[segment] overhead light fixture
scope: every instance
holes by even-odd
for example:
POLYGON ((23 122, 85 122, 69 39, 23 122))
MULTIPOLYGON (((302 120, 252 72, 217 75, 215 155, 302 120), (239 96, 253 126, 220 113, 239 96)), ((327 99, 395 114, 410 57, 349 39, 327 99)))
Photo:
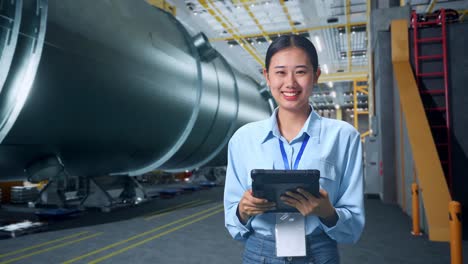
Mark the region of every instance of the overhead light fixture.
MULTIPOLYGON (((333 86, 333 82, 329 81, 331 82, 328 82, 328 85, 331 89, 333 86)), ((336 97, 336 94, 334 91, 335 95, 336 97)))
POLYGON ((319 36, 317 35, 316 34, 314 38, 317 46, 318 51, 321 52, 322 50, 322 48, 319 36))
POLYGON ((322 68, 326 75, 327 74, 329 73, 328 67, 325 63, 322 68))
POLYGON ((337 92, 333 91, 330 93, 331 97, 336 98, 336 93, 337 92))

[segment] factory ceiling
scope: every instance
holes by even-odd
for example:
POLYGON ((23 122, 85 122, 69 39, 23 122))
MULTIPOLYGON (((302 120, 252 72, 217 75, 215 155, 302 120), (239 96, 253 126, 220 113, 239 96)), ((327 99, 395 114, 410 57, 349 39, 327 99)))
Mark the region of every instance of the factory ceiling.
MULTIPOLYGON (((300 34, 309 38, 317 48, 322 75, 319 80, 319 84, 315 92, 319 95, 310 99, 318 106, 323 102, 325 108, 333 106, 337 104, 341 106, 352 105, 354 98, 348 98, 353 89, 353 80, 367 80, 370 67, 368 23, 370 19, 370 0, 184 0, 172 0, 177 9, 176 17, 193 33, 201 31, 205 33, 214 47, 238 69, 260 82, 264 81, 261 73, 267 48, 270 42, 280 35, 287 34, 300 34)), ((418 13, 425 13, 441 8, 450 8, 458 10, 466 10, 468 0, 401 0, 400 4, 409 5, 418 13)), ((359 101, 362 106, 367 105, 367 98, 359 101)))

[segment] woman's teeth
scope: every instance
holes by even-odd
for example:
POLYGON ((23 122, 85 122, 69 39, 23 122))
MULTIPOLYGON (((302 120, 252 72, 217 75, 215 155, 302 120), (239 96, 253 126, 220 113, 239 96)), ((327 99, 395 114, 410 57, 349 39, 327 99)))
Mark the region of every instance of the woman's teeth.
POLYGON ((299 93, 297 92, 283 92, 284 95, 289 96, 295 96, 299 93))

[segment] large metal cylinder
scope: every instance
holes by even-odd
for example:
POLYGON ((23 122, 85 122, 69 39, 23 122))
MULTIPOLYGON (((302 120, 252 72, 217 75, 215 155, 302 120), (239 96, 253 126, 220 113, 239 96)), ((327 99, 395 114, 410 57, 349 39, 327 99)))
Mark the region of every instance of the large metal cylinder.
POLYGON ((0 97, 0 177, 25 177, 24 167, 48 156, 57 156, 70 174, 88 176, 115 174, 137 175, 156 169, 184 170, 202 166, 217 156, 225 156, 223 149, 233 132, 243 124, 265 118, 270 114, 268 103, 260 96, 258 83, 234 70, 223 57, 213 51, 202 35, 191 37, 175 18, 141 0, 96 0, 24 1, 16 0, 6 9, 13 19, 10 29, 0 32, 0 45, 4 43, 0 61, 0 65, 9 65, 7 54, 13 48, 5 44, 4 35, 19 27, 20 33, 16 32, 16 47, 7 75, 2 66, 0 77, 7 76, 0 97))

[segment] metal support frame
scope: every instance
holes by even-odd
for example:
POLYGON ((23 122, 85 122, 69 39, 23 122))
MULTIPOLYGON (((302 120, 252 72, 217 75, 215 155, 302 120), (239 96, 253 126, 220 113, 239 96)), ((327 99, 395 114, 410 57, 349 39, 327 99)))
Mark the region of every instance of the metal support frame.
POLYGON ((199 0, 199 2, 213 18, 215 18, 232 36, 236 40, 258 63, 264 67, 264 61, 253 46, 236 32, 232 29, 236 29, 230 22, 215 5, 212 0, 199 0), (210 4, 212 8, 209 7, 208 3, 210 4))
POLYGON ((87 178, 86 196, 81 200, 80 207, 95 207, 99 208, 104 212, 110 212, 113 208, 138 204, 146 200, 148 196, 144 189, 133 177, 127 176, 100 176, 102 177, 87 178), (112 184, 108 185, 101 183, 98 178, 112 177, 114 179, 117 177, 121 179, 118 186, 112 184))
POLYGON ((280 3, 283 9, 283 11, 287 18, 290 25, 291 29, 294 34, 298 34, 298 32, 290 15, 287 7, 284 0, 280 0, 280 3))
POLYGON ((146 0, 147 3, 156 7, 173 15, 174 16, 176 16, 176 7, 173 5, 164 0, 146 0))
POLYGON ((428 5, 425 11, 426 13, 430 13, 432 12, 434 8, 436 3, 437 3, 437 0, 431 0, 430 4, 428 5))
MULTIPOLYGON (((348 25, 346 24, 337 24, 333 25, 328 25, 296 29, 297 34, 304 33, 311 31, 316 31, 325 29, 329 29, 346 27, 348 25)), ((292 32, 289 30, 284 30, 282 31, 273 31, 265 32, 266 34, 271 35, 277 35, 288 34, 292 32)), ((219 38, 209 38, 210 42, 221 41, 230 41, 235 40, 231 37, 221 37, 219 38)), ((243 35, 238 35, 239 37, 246 38, 250 38, 261 37, 264 35, 260 34, 247 34, 243 35)), ((356 22, 348 24, 351 26, 363 26, 367 24, 364 22, 356 22)))
POLYGON ((248 0, 240 0, 242 3, 244 8, 249 15, 255 23, 261 32, 263 37, 268 41, 270 42, 271 40, 267 33, 266 32, 263 27, 255 16, 253 12, 250 9, 249 5, 247 4, 248 0))
MULTIPOLYGON (((355 79, 353 82, 353 101, 354 107, 353 105, 354 121, 354 127, 358 130, 359 128, 358 115, 368 115, 370 111, 358 111, 358 97, 357 93, 360 92, 364 93, 364 94, 368 95, 368 85, 359 85, 358 82, 366 82, 367 84, 367 79, 363 79, 359 80, 360 79, 355 79)), ((366 133, 370 132, 368 130, 366 133)))
POLYGON ((350 17, 351 9, 350 11, 351 0, 346 0, 346 26, 347 44, 347 51, 348 67, 348 71, 351 72, 352 70, 351 50, 351 32, 350 17))
POLYGON ((361 80, 367 78, 368 74, 368 73, 363 71, 361 72, 346 72, 338 73, 322 74, 319 78, 318 83, 325 83, 331 81, 333 82, 338 81, 346 81, 361 80))

